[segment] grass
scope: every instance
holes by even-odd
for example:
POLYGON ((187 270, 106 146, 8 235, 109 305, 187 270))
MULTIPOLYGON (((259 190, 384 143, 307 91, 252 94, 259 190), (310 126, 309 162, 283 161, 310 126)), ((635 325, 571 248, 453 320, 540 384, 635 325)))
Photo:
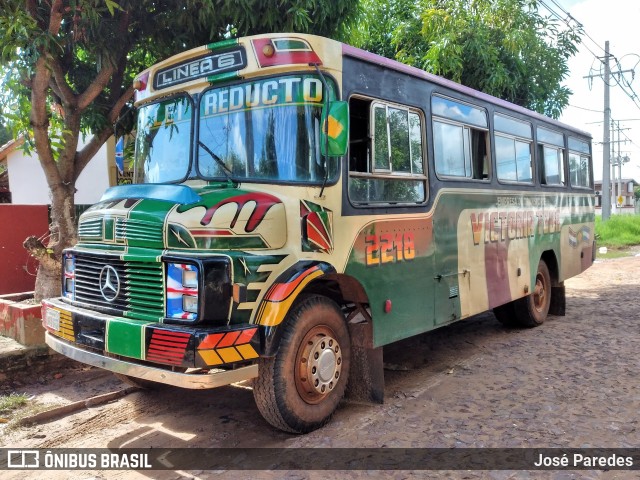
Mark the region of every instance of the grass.
POLYGON ((28 400, 27 394, 22 394, 10 393, 12 394, 0 396, 0 414, 5 414, 18 409, 26 405, 28 400))
POLYGON ((596 217, 595 228, 598 247, 605 246, 608 248, 618 250, 635 245, 640 245, 640 215, 613 215, 604 223, 600 217, 596 217))

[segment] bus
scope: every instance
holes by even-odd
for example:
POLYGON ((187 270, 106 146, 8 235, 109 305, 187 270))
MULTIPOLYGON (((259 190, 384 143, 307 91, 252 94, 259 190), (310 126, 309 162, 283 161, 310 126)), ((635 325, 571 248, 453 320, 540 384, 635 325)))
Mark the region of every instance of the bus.
POLYGON ((590 134, 518 106, 411 67, 326 38, 300 34, 267 34, 227 40, 184 52, 146 69, 135 80, 136 133, 132 184, 112 187, 79 218, 77 245, 63 253, 62 295, 42 303, 46 341, 53 350, 84 363, 110 370, 129 383, 146 388, 166 384, 191 389, 205 389, 251 380, 256 405, 268 424, 287 432, 306 433, 327 424, 343 397, 380 404, 384 393, 382 346, 491 310, 503 324, 530 327, 542 324, 548 315, 565 315, 564 280, 585 271, 594 261, 594 198, 590 134))

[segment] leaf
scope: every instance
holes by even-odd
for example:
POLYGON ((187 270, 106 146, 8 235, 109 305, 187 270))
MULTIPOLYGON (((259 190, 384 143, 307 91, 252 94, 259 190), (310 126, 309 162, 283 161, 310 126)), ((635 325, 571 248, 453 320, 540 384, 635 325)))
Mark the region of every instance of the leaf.
POLYGON ((110 14, 113 16, 115 15, 115 10, 117 10, 124 11, 120 5, 116 2, 112 0, 105 0, 105 3, 110 14))

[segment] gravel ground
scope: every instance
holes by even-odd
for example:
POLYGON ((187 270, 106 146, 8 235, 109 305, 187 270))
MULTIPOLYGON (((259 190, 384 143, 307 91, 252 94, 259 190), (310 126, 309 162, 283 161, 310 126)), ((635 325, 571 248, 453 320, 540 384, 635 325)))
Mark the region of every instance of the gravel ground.
MULTIPOLYGON (((640 256, 601 261, 580 276, 567 281, 567 316, 549 318, 543 326, 533 329, 506 329, 488 313, 385 348, 386 404, 380 405, 346 404, 341 407, 327 427, 300 437, 273 430, 264 422, 255 408, 249 386, 227 387, 208 392, 188 392, 170 387, 158 392, 136 392, 114 402, 85 409, 50 422, 27 427, 0 426, 0 445, 11 447, 274 447, 333 447, 461 448, 496 447, 599 447, 616 448, 640 446, 638 415, 640 408, 637 344, 640 331, 640 256)), ((47 478, 263 478, 319 479, 324 478, 489 478, 494 479, 547 478, 640 478, 636 472, 624 471, 371 471, 280 471, 203 472, 199 471, 129 472, 47 472, 47 478)), ((32 403, 64 404, 125 387, 108 373, 93 369, 79 368, 22 379, 18 384, 5 385, 3 389, 28 393, 32 403)), ((14 472, 3 478, 26 478, 24 472, 14 472)))

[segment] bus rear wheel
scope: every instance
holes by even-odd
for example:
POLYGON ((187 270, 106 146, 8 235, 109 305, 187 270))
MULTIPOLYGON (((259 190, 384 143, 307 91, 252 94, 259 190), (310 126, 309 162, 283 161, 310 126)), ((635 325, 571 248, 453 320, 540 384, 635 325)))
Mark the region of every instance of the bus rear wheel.
POLYGON ((532 293, 530 295, 498 307, 494 308, 494 314, 499 321, 506 326, 535 327, 541 325, 546 320, 551 302, 551 279, 549 270, 544 260, 540 260, 537 271, 532 293))
POLYGON ((305 296, 293 306, 282 326, 283 332, 277 354, 273 357, 259 359, 259 376, 254 383, 254 397, 259 410, 267 422, 279 429, 294 433, 307 433, 325 425, 330 419, 344 395, 349 375, 350 361, 350 338, 343 314, 335 302, 323 296, 305 296))

